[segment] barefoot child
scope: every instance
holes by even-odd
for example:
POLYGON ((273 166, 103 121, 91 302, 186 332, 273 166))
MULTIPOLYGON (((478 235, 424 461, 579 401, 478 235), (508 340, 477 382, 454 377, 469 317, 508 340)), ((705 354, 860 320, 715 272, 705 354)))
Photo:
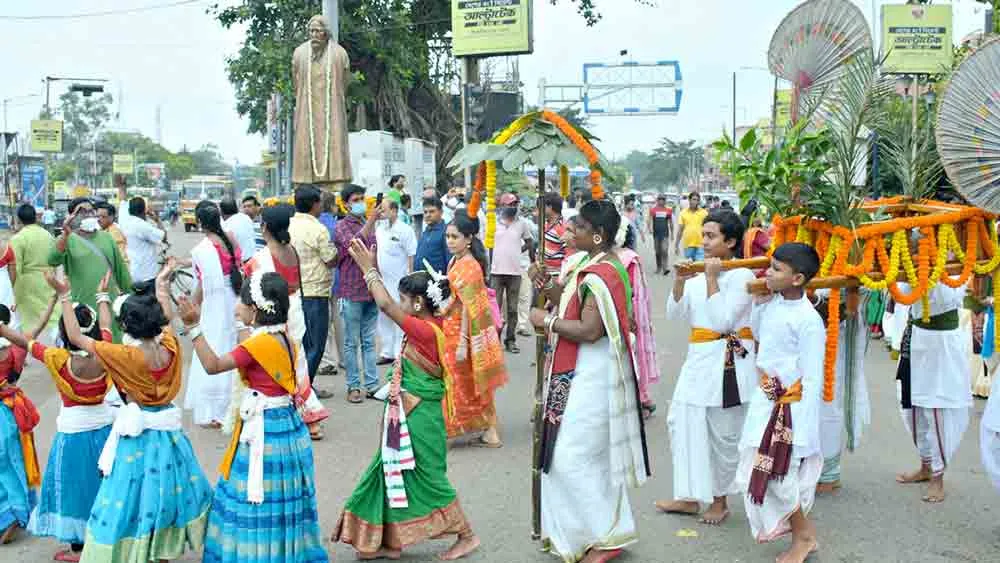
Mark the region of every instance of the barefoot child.
POLYGON ((737 474, 742 486, 747 486, 748 497, 745 506, 753 537, 759 543, 773 541, 791 532, 793 545, 776 559, 778 563, 802 563, 817 547, 815 526, 808 518, 815 496, 815 489, 823 464, 820 442, 820 406, 822 401, 825 331, 820 317, 805 294, 804 287, 819 269, 819 259, 814 249, 802 243, 785 243, 775 250, 765 279, 771 294, 757 299, 752 311, 752 328, 759 342, 756 360, 760 386, 753 394, 740 444, 740 464, 737 474))
MULTIPOLYGON (((0 544, 7 544, 13 541, 18 531, 28 526, 31 513, 35 506, 41 478, 34 442, 33 430, 40 418, 37 409, 16 384, 22 372, 27 353, 26 348, 4 338, 0 338, 0 544)), ((55 304, 53 299, 38 326, 31 334, 34 339, 43 330, 49 319, 55 304)), ((6 306, 0 304, 0 325, 11 323, 12 313, 6 306)))
POLYGON ((672 298, 668 299, 667 318, 687 320, 692 326, 687 356, 676 385, 667 421, 673 457, 673 501, 658 501, 655 506, 663 512, 697 515, 707 506, 700 520, 709 524, 719 524, 729 515, 726 496, 739 492, 734 483, 739 457, 738 446, 746 412, 744 404, 750 397, 756 381, 754 365, 753 338, 750 328, 751 297, 747 290, 747 283, 755 278, 753 272, 745 267, 722 272, 722 261, 737 257, 744 230, 741 218, 731 211, 719 210, 709 214, 702 225, 703 247, 707 257, 704 275, 676 274, 672 298))
MULTIPOLYGON (((959 310, 963 305, 966 287, 953 288, 939 284, 929 291, 929 313, 924 316, 924 304, 920 301, 911 306, 908 327, 903 335, 897 372, 903 421, 914 442, 920 456, 921 468, 911 473, 897 475, 897 482, 904 484, 923 482, 929 482, 923 501, 934 503, 942 502, 945 497, 943 482, 944 471, 958 447, 969 422, 969 410, 972 405, 969 353, 971 338, 969 331, 960 329, 959 310)), ((911 289, 907 287, 902 290, 907 293, 911 289)))
POLYGON ((452 547, 439 556, 443 561, 460 559, 476 550, 480 543, 462 509, 455 491, 447 478, 447 435, 442 404, 446 410, 453 405, 452 376, 444 362, 444 335, 438 315, 447 309, 451 296, 447 278, 425 263, 428 271, 416 271, 397 283, 401 302, 397 304, 389 294, 375 268, 373 254, 358 238, 349 247, 350 254, 362 271, 369 290, 378 306, 404 333, 402 351, 395 363, 390 383, 375 395, 386 400, 380 444, 371 463, 360 479, 340 516, 332 541, 353 545, 359 559, 400 558, 402 549, 422 541, 452 535, 457 538, 452 547))
MULTIPOLYGON (((64 324, 61 320, 57 329, 66 348, 48 347, 35 340, 37 333, 25 335, 0 324, 0 336, 29 351, 33 357, 44 364, 53 380, 62 402, 42 483, 39 503, 32 513, 28 531, 36 537, 53 537, 71 547, 55 554, 55 561, 75 562, 79 560, 84 545, 86 525, 101 482, 98 459, 108 437, 114 417, 112 408, 103 401, 113 385, 96 358, 80 350, 68 341, 64 324)), ((112 332, 99 328, 97 313, 87 305, 63 301, 62 315, 75 315, 84 333, 96 340, 112 341, 112 332)), ((46 279, 54 290, 53 297, 67 293, 68 285, 46 273, 46 279)), ((103 324, 110 327, 110 318, 103 324)))

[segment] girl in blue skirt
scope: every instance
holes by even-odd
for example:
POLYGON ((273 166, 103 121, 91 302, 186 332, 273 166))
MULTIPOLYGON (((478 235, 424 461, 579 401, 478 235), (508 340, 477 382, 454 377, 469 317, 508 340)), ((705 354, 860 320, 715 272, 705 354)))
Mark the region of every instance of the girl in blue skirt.
POLYGON ((210 515, 203 563, 327 563, 328 557, 319 533, 313 460, 309 431, 296 406, 304 403, 300 392, 309 389, 308 374, 296 372, 298 355, 302 353, 285 331, 289 301, 287 284, 279 274, 257 272, 244 282, 237 308, 240 345, 219 358, 202 335, 198 324, 201 312, 189 302, 181 301, 181 314, 200 360, 209 375, 237 369, 247 388, 240 406, 240 418, 234 430, 232 443, 224 457, 210 515))
MULTIPOLYGON (((96 340, 82 333, 75 315, 64 315, 65 328, 70 342, 97 358, 128 402, 119 411, 97 465, 104 476, 88 521, 81 561, 85 563, 134 563, 178 559, 188 550, 201 550, 211 497, 211 489, 194 455, 190 442, 182 430, 180 409, 171 404, 181 388, 183 359, 180 344, 168 327, 169 302, 168 279, 172 265, 161 272, 156 281, 156 296, 147 285, 135 286, 136 294, 116 298, 114 308, 123 333, 121 345, 96 340)), ((112 319, 106 291, 99 289, 97 299, 101 319, 112 319)))
MULTIPOLYGON (((79 561, 85 538, 86 525, 101 482, 98 459, 110 431, 115 414, 103 400, 113 384, 97 360, 71 343, 67 337, 64 323, 60 320, 59 329, 61 341, 67 343, 67 349, 46 346, 6 326, 0 325, 0 336, 25 349, 46 366, 63 402, 56 422, 57 432, 53 440, 42 483, 40 499, 31 516, 28 531, 37 536, 52 537, 70 545, 70 549, 58 552, 54 557, 55 561, 72 562, 79 561)), ((86 305, 72 304, 67 300, 62 303, 62 315, 75 317, 84 334, 95 340, 111 341, 111 332, 98 327, 98 314, 86 305)), ((58 296, 68 291, 68 285, 47 273, 46 278, 58 296)), ((110 326, 110 319, 103 319, 103 326, 110 326)))
MULTIPOLYGON (((16 384, 23 369, 27 351, 25 347, 16 345, 9 339, 0 336, 0 544, 7 544, 14 540, 17 531, 28 526, 31 513, 37 499, 37 492, 41 479, 32 430, 39 420, 39 415, 35 407, 16 384)), ((55 304, 54 298, 36 328, 29 333, 36 337, 46 326, 55 304)), ((0 305, 0 328, 6 329, 12 317, 10 310, 4 305, 0 305)))

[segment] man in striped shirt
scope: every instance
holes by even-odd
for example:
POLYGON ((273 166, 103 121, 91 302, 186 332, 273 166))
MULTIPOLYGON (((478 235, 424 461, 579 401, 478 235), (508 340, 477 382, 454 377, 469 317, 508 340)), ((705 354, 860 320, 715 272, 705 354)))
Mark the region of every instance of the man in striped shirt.
POLYGON ((565 231, 565 225, 562 219, 562 213, 563 201, 559 194, 554 192, 547 192, 540 200, 545 219, 544 246, 543 258, 549 277, 557 277, 560 272, 562 263, 566 255, 566 245, 563 239, 565 231))

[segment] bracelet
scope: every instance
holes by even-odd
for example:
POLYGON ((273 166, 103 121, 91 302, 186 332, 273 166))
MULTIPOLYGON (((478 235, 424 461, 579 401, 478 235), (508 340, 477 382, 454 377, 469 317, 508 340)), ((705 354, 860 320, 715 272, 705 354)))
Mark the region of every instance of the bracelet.
POLYGON ((68 292, 66 293, 61 295, 60 297, 60 301, 65 303, 66 302, 70 302, 72 298, 71 294, 72 293, 68 292))
POLYGON ((106 292, 96 293, 96 304, 106 303, 110 304, 111 300, 109 294, 106 292))
POLYGON ((550 314, 547 319, 546 326, 547 331, 552 335, 554 328, 554 324, 559 317, 554 314, 550 314))
POLYGON ((203 336, 203 332, 198 324, 193 325, 184 327, 192 341, 192 342, 198 338, 203 336))

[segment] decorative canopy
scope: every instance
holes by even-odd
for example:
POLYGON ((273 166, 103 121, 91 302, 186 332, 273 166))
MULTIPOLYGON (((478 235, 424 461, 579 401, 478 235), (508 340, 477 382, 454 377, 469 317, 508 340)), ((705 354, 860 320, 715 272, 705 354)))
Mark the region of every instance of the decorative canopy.
POLYGON ((959 191, 973 204, 993 212, 1000 212, 1000 40, 994 38, 964 60, 949 81, 938 111, 936 133, 938 151, 947 175, 959 191))
MULTIPOLYGON (((768 53, 768 65, 772 73, 792 83, 796 97, 803 91, 827 85, 834 81, 839 68, 860 52, 872 49, 872 39, 868 24, 861 10, 850 0, 808 0, 791 11, 780 24, 772 37, 768 53)), ((797 116, 797 104, 793 101, 793 118, 797 116)))

